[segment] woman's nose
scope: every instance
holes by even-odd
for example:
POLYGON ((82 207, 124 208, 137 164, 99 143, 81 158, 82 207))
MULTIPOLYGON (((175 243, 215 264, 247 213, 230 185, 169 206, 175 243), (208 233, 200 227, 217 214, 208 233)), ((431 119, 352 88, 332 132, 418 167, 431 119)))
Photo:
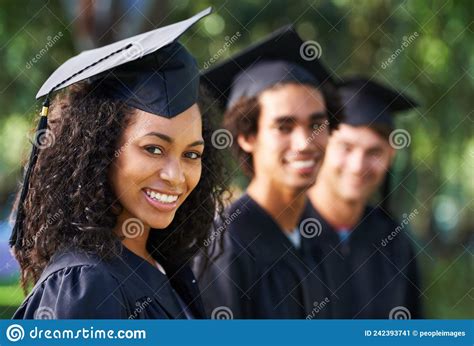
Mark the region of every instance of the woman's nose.
POLYGON ((165 181, 167 181, 170 185, 174 186, 182 184, 185 182, 185 176, 180 163, 178 159, 170 159, 166 164, 160 171, 160 178, 165 181))

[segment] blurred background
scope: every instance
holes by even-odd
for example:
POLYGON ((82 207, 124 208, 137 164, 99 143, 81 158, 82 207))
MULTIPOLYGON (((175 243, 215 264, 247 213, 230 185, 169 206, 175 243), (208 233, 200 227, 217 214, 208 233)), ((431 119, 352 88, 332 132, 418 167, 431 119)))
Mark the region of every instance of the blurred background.
MULTIPOLYGON (((0 13, 0 215, 0 318, 9 318, 24 297, 18 285, 18 265, 9 253, 8 240, 11 230, 8 218, 24 163, 30 150, 29 135, 36 125, 32 121, 40 109, 40 102, 35 101, 36 92, 49 75, 63 62, 80 51, 96 47, 186 18, 211 5, 215 13, 192 28, 181 40, 198 59, 201 68, 206 69, 283 25, 293 23, 303 39, 315 42, 316 52, 338 79, 344 76, 362 74, 405 92, 419 101, 421 107, 397 118, 397 127, 406 131, 405 143, 398 151, 397 158, 390 175, 393 192, 390 196, 390 207, 395 217, 402 220, 416 211, 416 217, 409 219, 409 225, 421 268, 422 285, 420 294, 423 298, 427 318, 474 318, 474 222, 473 207, 474 185, 474 86, 474 30, 472 0, 392 1, 388 0, 280 1, 258 0, 220 1, 160 0, 153 1, 111 0, 44 1, 22 0, 3 0, 0 13)), ((236 185, 243 186, 242 176, 235 176, 236 185)))

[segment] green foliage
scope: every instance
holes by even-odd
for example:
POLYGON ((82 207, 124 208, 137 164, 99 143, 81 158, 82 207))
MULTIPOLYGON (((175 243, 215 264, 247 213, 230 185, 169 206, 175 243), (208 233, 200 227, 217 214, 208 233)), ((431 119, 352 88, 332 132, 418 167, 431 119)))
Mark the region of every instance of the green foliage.
MULTIPOLYGON (((166 1, 161 1, 169 13, 160 25, 171 23, 212 5, 216 12, 183 36, 181 41, 196 55, 201 66, 211 65, 210 57, 219 62, 284 24, 293 23, 304 39, 317 41, 322 48, 322 59, 339 78, 350 74, 364 74, 412 95, 421 103, 421 107, 397 119, 398 126, 409 131, 411 138, 410 147, 400 151, 393 171, 392 184, 396 189, 391 197, 395 214, 400 215, 416 208, 421 212, 412 227, 422 244, 432 241, 434 260, 422 260, 428 317, 447 318, 472 318, 473 305, 472 258, 474 181, 471 176, 474 167, 473 108, 474 41, 471 0, 391 1, 364 0, 355 2, 347 0, 321 1, 263 1, 251 0, 229 1, 204 0, 200 1, 166 1), (237 32, 239 37, 228 48, 223 48, 237 32), (459 255, 459 248, 466 253, 453 265, 459 255)), ((41 84, 57 66, 75 53, 73 38, 77 20, 67 14, 61 1, 9 1, 3 1, 0 16, 0 101, 2 105, 0 116, 0 212, 7 197, 15 188, 24 154, 28 151, 27 129, 32 127, 31 120, 40 108, 34 97, 41 84), (53 40, 61 32, 60 40, 53 40)), ((0 287, 0 304, 18 305, 20 299, 16 287, 0 287)))
POLYGON ((474 269, 474 264, 471 254, 462 251, 456 255, 448 258, 442 258, 430 259, 421 255, 420 262, 421 272, 423 280, 422 288, 424 295, 423 297, 425 313, 427 318, 464 319, 469 319, 473 318, 474 304, 474 279, 472 274, 474 269))

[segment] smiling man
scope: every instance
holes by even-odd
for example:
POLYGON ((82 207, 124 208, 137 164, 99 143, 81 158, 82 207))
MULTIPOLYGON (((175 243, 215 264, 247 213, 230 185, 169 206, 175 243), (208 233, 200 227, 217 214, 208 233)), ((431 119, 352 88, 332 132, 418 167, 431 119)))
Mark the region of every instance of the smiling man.
MULTIPOLYGON (((337 104, 329 75, 317 60, 305 57, 302 47, 304 43, 292 28, 285 28, 274 33, 264 41, 248 49, 204 74, 204 81, 227 106, 223 124, 233 137, 233 148, 241 167, 250 179, 250 183, 244 195, 228 208, 223 253, 203 274, 200 283, 205 304, 211 318, 221 318, 221 314, 238 318, 306 318, 312 314, 315 305, 329 297, 323 273, 318 269, 319 251, 313 239, 305 234, 300 224, 304 217, 305 208, 312 209, 305 196, 308 188, 313 185, 323 158, 330 131, 337 123, 337 104)), ((327 317, 332 315, 332 307, 328 307, 315 317, 327 317)))
MULTIPOLYGON (((395 150, 389 140, 394 127, 393 113, 409 109, 416 106, 415 102, 405 95, 375 82, 360 78, 345 80, 339 87, 345 117, 337 130, 332 133, 328 143, 325 159, 317 182, 309 192, 310 199, 315 208, 313 217, 321 222, 323 230, 318 238, 331 251, 325 252, 323 265, 327 268, 333 280, 327 280, 337 284, 331 289, 349 308, 345 318, 390 318, 400 311, 414 318, 420 317, 420 292, 415 257, 405 227, 391 219, 386 209, 381 206, 374 207, 368 206, 369 200, 385 181, 387 173, 395 155, 395 150)), ((383 196, 383 201, 389 196, 383 196)))

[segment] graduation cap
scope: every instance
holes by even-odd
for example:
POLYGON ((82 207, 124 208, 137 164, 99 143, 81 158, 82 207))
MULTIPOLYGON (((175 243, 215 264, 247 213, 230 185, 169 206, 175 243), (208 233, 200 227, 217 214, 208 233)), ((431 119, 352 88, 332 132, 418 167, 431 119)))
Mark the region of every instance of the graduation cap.
POLYGON ((394 113, 417 107, 418 105, 413 99, 406 95, 393 89, 371 80, 365 78, 356 77, 343 80, 345 81, 338 84, 338 88, 344 110, 345 116, 342 122, 350 125, 357 126, 376 124, 384 125, 390 128, 394 128, 394 124, 393 119, 394 113))
POLYGON ((231 108, 241 97, 254 97, 266 89, 283 82, 293 82, 318 86, 328 81, 332 82, 332 78, 325 68, 318 59, 309 57, 304 50, 304 42, 290 24, 274 32, 260 42, 253 45, 209 70, 203 71, 202 80, 224 107, 231 108))
MULTIPOLYGON (((46 81, 37 93, 36 98, 46 96, 41 112, 41 116, 37 131, 44 131, 47 127, 47 118, 50 99, 52 93, 80 81, 88 79, 91 83, 95 83, 112 99, 122 100, 126 105, 160 116, 171 118, 181 113, 197 102, 199 83, 199 73, 195 59, 176 40, 197 21, 211 13, 212 9, 208 8, 186 20, 138 35, 95 49, 85 51, 63 63, 46 81)), ((10 240, 10 247, 19 248, 22 244, 22 225, 25 213, 23 203, 27 195, 29 186, 29 179, 39 153, 38 145, 34 145, 30 157, 20 195, 16 220, 10 240)))

